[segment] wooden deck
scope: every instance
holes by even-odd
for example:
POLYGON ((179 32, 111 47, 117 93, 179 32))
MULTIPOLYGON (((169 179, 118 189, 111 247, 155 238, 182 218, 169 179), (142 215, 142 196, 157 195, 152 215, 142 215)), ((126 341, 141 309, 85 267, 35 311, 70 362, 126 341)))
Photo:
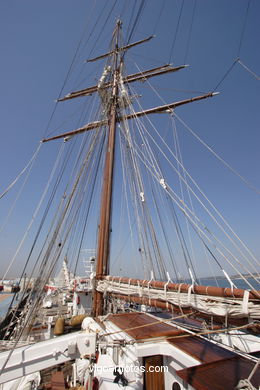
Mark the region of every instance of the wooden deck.
POLYGON ((109 315, 107 319, 113 323, 118 327, 126 332, 128 335, 136 340, 146 339, 160 337, 166 337, 184 334, 185 332, 171 325, 166 324, 162 322, 158 322, 161 320, 158 318, 154 318, 144 313, 124 313, 122 314, 109 315))
MULTIPOLYGON (((177 374, 187 383, 197 390, 234 390, 240 379, 247 379, 253 368, 255 363, 213 343, 198 336, 189 336, 187 332, 181 330, 169 324, 156 322, 159 318, 153 317, 144 313, 122 313, 124 314, 109 315, 108 320, 124 331, 131 337, 140 342, 143 339, 152 339, 158 337, 167 337, 167 341, 172 345, 201 362, 200 365, 195 366, 177 371, 177 374), (173 337, 182 335, 185 337, 173 337)), ((260 382, 260 367, 252 378, 252 383, 257 389, 260 382)))
POLYGON ((205 363, 217 361, 225 359, 233 358, 236 354, 223 348, 197 336, 192 336, 188 337, 178 338, 169 339, 168 342, 201 362, 205 363))
MULTIPOLYGON (((188 383, 197 390, 234 390, 238 384, 239 380, 248 378, 255 364, 255 363, 241 357, 236 356, 232 358, 200 365, 177 371, 177 373, 184 381, 188 383)), ((251 382, 255 388, 258 388, 260 381, 260 367, 251 379, 251 382)))

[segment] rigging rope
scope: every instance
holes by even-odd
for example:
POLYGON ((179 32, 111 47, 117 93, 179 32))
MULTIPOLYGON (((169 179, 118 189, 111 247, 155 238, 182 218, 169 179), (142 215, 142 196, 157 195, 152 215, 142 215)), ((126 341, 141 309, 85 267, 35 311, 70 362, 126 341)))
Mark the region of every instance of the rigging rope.
MULTIPOLYGON (((169 146, 161 136, 150 120, 151 119, 147 118, 150 124, 163 143, 167 149, 177 162, 181 165, 183 170, 187 175, 195 186, 207 201, 213 209, 222 220, 232 233, 238 240, 250 255, 257 265, 258 261, 246 245, 242 241, 233 230, 224 218, 212 203, 207 197, 187 171, 183 165, 179 162, 177 158, 169 147, 169 146)), ((236 248, 238 249, 237 245, 234 242, 221 226, 212 215, 206 207, 194 192, 189 185, 190 190, 199 202, 207 212, 210 215, 225 234, 231 241, 236 248)), ((203 143, 203 145, 210 149, 214 155, 221 159, 208 145, 201 140, 183 120, 181 120, 179 116, 175 113, 174 114, 183 125, 203 143)), ((146 133, 152 140, 176 172, 181 179, 184 180, 177 170, 171 163, 165 154, 153 138, 149 132, 145 129, 146 133)), ((252 267, 255 268, 251 261, 244 255, 245 260, 249 262, 252 267)), ((238 251, 242 254, 241 250, 238 251)), ((223 162, 227 163, 223 159, 223 162)), ((255 269, 256 273, 258 271, 255 269)), ((139 105, 141 108, 140 104, 139 105)))
POLYGON ((171 62, 171 60, 174 48, 176 41, 179 28, 181 18, 184 4, 184 0, 182 0, 182 2, 179 15, 178 18, 177 25, 175 31, 174 37, 170 51, 170 54, 168 63, 170 64, 171 62))
MULTIPOLYGON (((142 193, 143 198, 141 203, 143 215, 145 219, 147 226, 149 229, 153 252, 157 261, 158 269, 160 277, 164 279, 166 278, 166 272, 165 265, 164 265, 161 253, 156 236, 154 226, 151 217, 148 212, 147 204, 145 200, 145 195, 143 189, 144 187, 143 183, 143 179, 141 179, 141 174, 138 167, 135 161, 134 166, 136 166, 136 177, 140 179, 140 185, 138 185, 139 189, 140 197, 142 193)), ((131 141, 128 145, 132 145, 137 141, 131 141)), ((131 106, 131 102, 128 96, 129 104, 131 106)), ((128 137, 130 137, 130 133, 129 132, 128 137)), ((136 124, 139 126, 139 123, 136 124)), ((145 144, 145 140, 143 140, 144 142, 145 144)), ((130 150, 131 152, 131 148, 130 146, 130 150)))
MULTIPOLYGON (((184 249, 183 243, 185 243, 183 235, 181 240, 180 236, 179 239, 183 249, 184 256, 186 260, 187 265, 187 269, 189 270, 189 266, 187 262, 186 254, 186 250, 185 252, 184 249)), ((147 144, 147 141, 145 137, 143 135, 142 138, 142 142, 145 144, 147 144)), ((137 122, 140 129, 139 128, 140 132, 142 127, 141 123, 137 122)), ((158 173, 157 171, 157 175, 160 177, 163 177, 162 173, 158 173)), ((179 225, 179 228, 177 228, 177 233, 181 231, 179 225)), ((150 146, 149 146, 146 148, 150 151, 151 150, 150 146)), ((140 150, 138 146, 138 145, 135 144, 135 147, 140 150)), ((143 156, 145 157, 143 153, 143 149, 142 151, 140 151, 143 156)), ((156 159, 154 159, 154 160, 157 166, 158 164, 156 161, 156 159)), ((175 221, 177 221, 177 215, 175 218, 175 221)), ((152 162, 153 169, 155 167, 152 162)), ((193 268, 192 263, 191 261, 191 267, 193 268)), ((151 151, 151 156, 153 156, 153 154, 151 151)), ((186 249, 187 251, 187 248, 185 244, 186 249)), ((194 272, 195 274, 195 272, 193 269, 194 272)))
MULTIPOLYGON (((217 333, 221 333, 230 331, 246 329, 248 326, 248 324, 243 325, 229 328, 223 328, 211 330, 208 329, 204 331, 199 332, 195 332, 191 330, 185 328, 184 324, 182 329, 178 323, 174 325, 180 329, 184 330, 184 334, 168 336, 151 337, 149 341, 147 338, 145 339, 132 340, 137 343, 141 343, 153 341, 168 340, 178 338, 182 338, 208 335, 217 333)), ((156 321, 128 328, 122 329, 118 331, 111 332, 102 334, 102 336, 110 336, 124 332, 128 333, 127 332, 163 323, 167 324, 169 322, 175 322, 177 319, 186 318, 195 314, 197 312, 190 312, 192 313, 185 314, 167 319, 160 318, 156 321)), ((240 351, 239 352, 240 355, 245 355, 252 360, 255 360, 251 356, 240 351)), ((249 377, 250 380, 256 369, 255 366, 249 377)))
MULTIPOLYGON (((66 155, 66 159, 64 162, 57 179, 52 192, 48 201, 47 206, 44 213, 37 232, 26 261, 19 280, 19 286, 21 283, 22 279, 25 275, 26 269, 34 249, 42 228, 47 216, 49 210, 53 199, 56 193, 57 189, 65 170, 66 165, 68 162, 69 157, 72 151, 73 146, 68 153, 66 155)), ((24 289, 23 293, 20 299, 20 302, 24 299, 26 295, 26 291, 27 291, 30 285, 32 278, 32 273, 29 278, 27 280, 27 284, 24 289)), ((9 306, 8 311, 9 312, 12 307, 16 294, 14 294, 13 298, 9 306)), ((39 255, 38 258, 35 263, 35 267, 37 266, 39 259, 39 255)), ((45 244, 47 242, 49 235, 48 237, 48 233, 45 240, 45 244)))
MULTIPOLYGON (((141 2, 136 16, 131 30, 129 36, 128 36, 126 45, 128 45, 132 37, 138 23, 139 23, 141 15, 145 7, 146 1, 147 0, 141 0, 141 2)), ((122 57, 124 58, 125 52, 122 57)))
POLYGON ((249 188, 253 190, 258 194, 260 194, 260 190, 257 188, 237 171, 225 160, 218 154, 214 150, 214 149, 209 146, 206 142, 202 140, 202 138, 197 135, 188 124, 183 121, 178 115, 174 111, 174 116, 178 119, 180 123, 182 123, 185 128, 210 152, 224 165, 235 175, 243 181, 249 188))
POLYGON ((178 269, 173 253, 172 249, 170 245, 170 241, 166 233, 165 226, 164 228, 163 220, 159 212, 159 210, 158 203, 157 203, 153 189, 151 189, 157 214, 158 219, 160 223, 161 227, 164 237, 166 243, 170 258, 171 262, 175 275, 175 277, 177 281, 179 280, 178 273, 178 269))
POLYGON ((26 165, 18 175, 13 181, 0 196, 0 199, 2 199, 16 183, 19 179, 33 163, 37 156, 39 152, 42 145, 42 143, 40 142, 37 148, 32 157, 26 165))
MULTIPOLYGON (((143 243, 143 235, 140 221, 137 209, 135 206, 135 212, 136 210, 134 222, 131 221, 130 201, 128 201, 129 197, 127 189, 127 183, 130 183, 127 179, 127 166, 132 174, 131 168, 129 163, 128 165, 128 156, 129 152, 127 151, 128 145, 127 143, 125 149, 123 143, 125 139, 120 125, 120 150, 122 166, 123 180, 123 184, 125 200, 127 212, 128 223, 129 225, 132 248, 135 253, 136 249, 134 242, 134 234, 133 229, 137 224, 138 233, 140 238, 140 242, 143 243)), ((142 251, 138 250, 141 257, 144 274, 146 276, 146 266, 145 268, 144 260, 142 255, 142 251)), ((122 253, 123 248, 126 244, 129 237, 129 235, 119 252, 118 259, 121 251, 122 253)), ((134 192, 132 185, 129 185, 132 196, 134 192)), ((126 126, 127 132, 129 131, 128 122, 123 125, 126 126)), ((134 263, 137 276, 138 275, 138 271, 135 263, 134 263)), ((134 205, 136 205, 136 198, 134 198, 134 205)), ((151 265, 153 272, 154 272, 152 263, 151 265)), ((144 247, 144 243, 140 246, 144 247)), ((136 257, 134 255, 134 260, 136 257)), ((150 261, 150 257, 149 259, 148 261, 150 261)))
POLYGON ((231 72, 238 61, 238 59, 235 59, 224 75, 221 79, 217 84, 213 90, 211 91, 214 92, 218 89, 219 85, 220 86, 230 73, 231 72))
POLYGON ((127 328, 117 331, 106 333, 102 334, 102 336, 109 336, 117 334, 134 330, 144 328, 149 326, 156 325, 163 323, 167 324, 167 323, 177 319, 186 318, 192 315, 194 315, 195 312, 190 312, 192 313, 185 314, 171 318, 167 319, 159 319, 153 322, 140 325, 133 327, 127 328))
POLYGON ((241 58, 240 60, 239 58, 237 62, 252 75, 259 81, 260 80, 260 76, 259 76, 254 72, 247 66, 241 61, 241 58))
POLYGON ((250 3, 251 5, 251 0, 248 0, 247 6, 246 13, 243 26, 242 29, 239 43, 238 48, 237 56, 239 59, 242 44, 244 36, 245 30, 246 25, 249 11, 250 3))
MULTIPOLYGON (((133 152, 132 141, 129 129, 127 123, 123 122, 122 127, 124 131, 123 134, 126 140, 126 165, 132 178, 132 179, 129 183, 133 201, 134 207, 136 214, 137 223, 141 245, 141 249, 140 253, 143 259, 147 259, 145 260, 149 263, 147 265, 149 270, 154 270, 153 263, 151 255, 148 244, 149 240, 148 239, 147 225, 147 221, 145 217, 145 208, 143 204, 145 202, 140 202, 139 194, 143 191, 143 187, 142 180, 139 167, 137 161, 133 152), (139 213, 141 213, 141 218, 139 214, 139 213), (145 254, 145 258, 143 256, 145 254)), ((123 165, 123 170, 125 169, 123 165)))
MULTIPOLYGON (((183 161, 179 143, 176 125, 175 126, 175 122, 173 127, 174 133, 174 137, 175 150, 176 156, 178 160, 177 162, 178 170, 180 175, 178 175, 180 188, 181 190, 181 197, 184 201, 184 192, 181 178, 181 165, 183 166, 183 161), (180 166, 179 162, 179 160, 181 164, 180 166)), ((188 233, 189 242, 191 250, 191 253, 190 260, 195 276, 196 276, 195 270, 193 266, 193 262, 194 262, 196 266, 195 260, 195 256, 190 230, 190 226, 187 219, 185 220, 186 224, 186 228, 188 233)), ((189 189, 186 172, 184 170, 183 173, 184 184, 186 187, 186 191, 187 191, 190 204, 193 214, 195 214, 195 212, 189 189)))
POLYGON ((104 144, 105 139, 104 138, 100 149, 99 155, 97 158, 98 160, 97 165, 95 169, 94 176, 94 181, 92 186, 91 187, 90 197, 89 204, 88 206, 84 224, 83 226, 81 238, 79 246, 78 253, 75 264, 74 273, 75 274, 76 274, 79 258, 82 247, 84 237, 87 225, 89 215, 90 211, 90 208, 94 194, 94 192, 96 185, 96 183, 98 176, 97 172, 98 174, 99 167, 101 160, 101 156, 104 144))
POLYGON ((49 179, 47 183, 43 193, 37 206, 34 212, 30 222, 20 242, 12 259, 11 260, 9 265, 2 279, 3 280, 4 280, 9 271, 13 264, 30 230, 37 216, 41 206, 44 200, 54 175, 59 163, 64 147, 64 142, 61 147, 56 160, 49 179))
POLYGON ((134 5, 133 5, 131 13, 130 18, 127 29, 126 33, 126 37, 128 37, 130 32, 130 28, 134 15, 135 9, 137 4, 137 0, 134 0, 134 5))
MULTIPOLYGON (((193 136, 207 149, 234 174, 242 180, 247 186, 253 190, 258 194, 260 194, 260 189, 256 188, 253 184, 244 177, 237 171, 228 163, 204 141, 192 130, 190 126, 189 126, 177 115, 175 111, 174 110, 174 115, 193 136)), ((150 80, 146 80, 147 83, 150 87, 164 104, 167 104, 163 98, 160 95, 157 90, 153 87, 149 81, 150 80)), ((141 71, 137 64, 135 62, 135 64, 140 73, 141 71)), ((238 58, 235 62, 239 62, 238 58)), ((141 105, 139 104, 140 108, 142 109, 141 105)), ((235 64, 234 62, 233 65, 235 64)))
MULTIPOLYGON (((186 204, 179 197, 170 187, 165 189, 167 192, 178 206, 179 208, 190 221, 194 225, 195 231, 199 230, 206 239, 212 243, 212 241, 206 234, 207 231, 218 243, 220 243, 223 248, 228 251, 228 252, 247 272, 254 279, 258 282, 254 275, 241 263, 239 261, 221 241, 201 222, 199 218, 194 215, 186 204), (198 225, 198 222, 203 225, 201 229, 198 225)), ((220 249, 215 244, 214 246, 215 248, 228 263, 243 279, 252 289, 254 289, 252 285, 248 281, 241 273, 229 260, 220 249)), ((142 158, 138 151, 134 151, 147 168, 154 177, 160 182, 161 178, 156 175, 151 168, 152 167, 147 166, 146 162, 142 158)), ((209 214, 215 221, 219 225, 215 219, 206 207, 196 195, 190 187, 190 189, 196 198, 206 210, 209 214)), ((148 131, 149 136, 151 136, 148 131)), ((226 234, 224 230, 225 235, 226 234)))
MULTIPOLYGON (((102 24, 102 28, 101 28, 99 33, 91 50, 90 51, 89 56, 91 56, 91 55, 96 47, 97 47, 97 44, 101 36, 104 32, 105 31, 105 27, 109 19, 116 4, 118 0, 115 0, 112 7, 109 12, 104 23, 102 24)), ((109 4, 109 2, 106 3, 109 4)), ((95 26, 96 27, 97 23, 95 26)))
POLYGON ((3 223, 0 228, 0 233, 3 231, 9 220, 14 210, 17 203, 28 180, 33 167, 34 163, 36 159, 34 159, 34 160, 31 164, 25 177, 21 187, 11 207, 10 208, 8 213, 3 223))
MULTIPOLYGON (((258 265, 258 261, 253 254, 249 249, 237 235, 230 226, 224 218, 212 203, 206 196, 186 170, 182 165, 182 168, 184 171, 188 176, 199 191, 209 203, 214 210, 238 240, 242 245, 247 252, 258 265)), ((174 114, 183 125, 209 150, 225 165, 242 179, 247 182, 251 187, 251 183, 250 183, 245 179, 237 172, 211 148, 199 137, 197 135, 183 120, 181 120, 179 116, 175 113, 174 114)), ((170 151, 169 147, 161 137, 161 136, 152 124, 150 120, 148 119, 150 123, 153 127, 158 136, 162 139, 162 141, 173 156, 176 160, 176 156, 170 151)), ((148 83, 162 101, 164 102, 163 100, 158 93, 151 85, 148 80, 148 83)), ((252 267, 252 263, 245 256, 245 258, 251 265, 252 267)), ((147 134, 151 137, 150 133, 148 131, 147 134)))
MULTIPOLYGON (((140 203, 140 198, 138 194, 143 194, 143 179, 141 175, 140 169, 134 154, 133 153, 133 142, 128 122, 124 121, 121 128, 120 127, 123 138, 126 143, 124 151, 125 151, 125 161, 133 180, 130 181, 130 188, 133 200, 134 207, 136 214, 136 218, 138 229, 139 237, 141 245, 139 252, 143 261, 147 261, 147 267, 144 266, 144 269, 146 277, 150 277, 147 273, 147 269, 154 271, 154 267, 151 252, 149 248, 149 234, 147 230, 149 223, 147 219, 149 218, 147 213, 146 206, 144 203, 144 198, 140 203), (140 217, 139 213, 140 211, 141 217, 140 217)), ((120 88, 122 96, 126 96, 125 97, 128 107, 131 103, 131 100, 126 91, 122 83, 121 82, 120 88)), ((125 164, 123 164, 122 169, 124 173, 124 177, 126 177, 125 164)), ((160 275, 160 271, 158 266, 159 275, 160 275)), ((122 103, 122 108, 124 108, 123 105, 123 100, 122 103)), ((123 148, 120 149, 123 151, 123 148)), ((135 134, 133 131, 133 135, 135 134)))
POLYGON ((167 0, 163 0, 161 3, 161 5, 157 20, 154 27, 152 35, 154 35, 157 29, 159 22, 161 18, 161 16, 165 7, 166 1, 167 0))
MULTIPOLYGON (((240 262, 228 249, 211 231, 202 223, 198 217, 194 216, 189 208, 170 187, 167 190, 167 192, 175 203, 176 203, 179 208, 189 220, 194 227, 194 231, 201 237, 200 233, 210 242, 223 258, 240 276, 250 287, 253 291, 254 288, 245 277, 230 261, 220 248, 216 246, 212 240, 206 234, 206 232, 210 234, 227 252, 231 254, 231 255, 247 272, 258 284, 259 282, 257 278, 240 262), (199 227, 198 222, 202 224, 202 228, 199 227)), ((136 152, 140 159, 146 166, 152 175, 160 182, 160 178, 157 177, 153 172, 145 163, 141 156, 136 152)))
MULTIPOLYGON (((71 222, 67 229, 67 232, 61 246, 60 243, 56 248, 54 247, 55 254, 51 257, 51 247, 53 247, 58 236, 58 231, 61 227, 61 218, 58 222, 58 226, 54 232, 54 241, 53 238, 48 246, 47 251, 44 257, 40 268, 40 272, 41 278, 35 283, 35 287, 31 293, 32 298, 34 293, 33 303, 28 311, 24 320, 24 324, 20 332, 20 336, 17 334, 16 338, 19 339, 23 331, 28 323, 32 323, 35 317, 35 313, 37 313, 37 309, 41 299, 42 294, 42 290, 47 282, 57 262, 65 244, 67 238, 69 234, 74 223, 74 218, 78 215, 79 207, 76 207, 76 214, 72 217, 71 222), (47 260, 50 263, 48 267, 47 260)), ((65 212, 67 209, 67 207, 70 202, 70 198, 69 197, 65 206, 65 212)), ((76 181, 76 186, 74 182, 74 191, 77 187, 77 179, 76 181)), ((90 160, 90 155, 88 155, 86 160, 90 160)), ((47 238, 43 246, 44 247, 47 242, 47 238)), ((64 214, 62 212, 61 217, 63 218, 64 214)), ((99 131, 94 134, 99 135, 99 131)), ((83 172, 81 167, 80 174, 83 172)), ((81 194, 80 188, 78 188, 81 194)))
POLYGON ((186 62, 190 45, 191 40, 191 36, 194 20, 195 16, 195 12, 197 4, 197 0, 193 0, 193 5, 192 16, 190 25, 189 30, 187 43, 184 58, 184 65, 186 62))
MULTIPOLYGON (((44 132, 43 138, 45 138, 53 133, 53 131, 47 134, 48 131, 52 120, 55 114, 57 108, 58 102, 57 100, 61 97, 62 94, 66 84, 69 78, 75 62, 81 45, 85 34, 89 25, 88 23, 92 16, 92 13, 96 4, 96 0, 95 0, 93 4, 87 19, 85 29, 84 29, 78 44, 76 47, 75 52, 68 70, 64 81, 60 90, 59 94, 48 122, 46 128, 44 132)), ((91 35, 92 34, 90 34, 89 39, 91 35)), ((96 27, 96 23, 95 26, 93 27, 96 27)))
MULTIPOLYGON (((176 193, 173 192, 175 197, 178 198, 181 203, 177 203, 179 207, 195 226, 196 228, 196 225, 198 230, 197 232, 198 236, 200 231, 206 236, 207 240, 211 241, 204 232, 205 226, 203 226, 203 230, 202 231, 199 227, 197 223, 193 218, 195 217, 191 211, 183 202, 184 201, 180 200, 176 193), (190 214, 192 215, 187 214, 187 210, 192 213, 190 214), (185 210, 183 207, 181 206, 185 206, 185 210)), ((239 261, 228 249, 224 244, 219 241, 215 235, 213 235, 207 228, 207 231, 214 239, 215 240, 223 246, 228 252, 240 265, 241 266, 258 282, 253 274, 242 264, 239 261)), ((238 249, 238 247, 237 246, 228 234, 226 233, 213 216, 193 191, 191 190, 194 195, 200 203, 206 210, 209 215, 210 215, 225 234, 238 249)), ((223 258, 236 270, 245 281, 245 282, 249 284, 251 288, 253 288, 252 286, 244 277, 238 270, 228 259, 221 250, 214 245, 223 258)), ((146 133, 152 138, 152 139, 155 144, 159 147, 151 136, 149 132, 146 133)), ((157 178, 159 182, 161 177, 158 177, 156 173, 155 177, 157 178)), ((147 165, 143 159, 141 157, 141 161, 147 166, 147 165)), ((156 130, 157 129, 154 129, 156 133, 160 136, 156 130)), ((195 218, 201 223, 197 217, 195 218)), ((161 141, 165 144, 164 140, 161 141)), ((165 146, 169 149, 168 145, 165 146)), ((164 154, 160 148, 159 148, 162 153, 164 154)), ((249 260, 245 257, 248 262, 249 260)), ((155 127, 151 124, 153 128, 155 127)), ((186 171, 184 167, 182 168, 186 171)), ((191 176, 187 173, 189 177, 191 176)), ((190 179, 194 182, 192 178, 190 179)), ((176 156, 173 157, 176 159, 176 156)), ((142 150, 141 153, 143 155, 142 150)), ((136 152, 137 154, 138 156, 138 152, 136 152)), ((139 153, 139 157, 140 159, 140 155, 139 153)), ((168 160, 166 156, 165 156, 167 160, 168 160)), ((242 254, 241 249, 240 252, 242 254)), ((136 148, 138 149, 137 145, 136 148)), ((150 172, 152 173, 151 169, 150 172)), ((250 264, 252 265, 251 261, 250 264)), ((149 166, 148 169, 150 169, 149 166)), ((207 198, 206 199, 209 201, 207 198)))
MULTIPOLYGON (((153 341, 167 340, 181 338, 185 338, 195 336, 201 336, 213 334, 218 333, 229 332, 227 331, 246 329, 248 326, 248 324, 245 325, 237 326, 238 327, 224 328, 212 330, 208 330, 201 332, 197 332, 197 333, 189 331, 189 333, 185 334, 178 335, 168 336, 157 337, 153 338, 153 341)), ((135 343, 145 343, 150 341, 146 339, 139 339, 135 341, 137 342, 135 343)), ((239 351, 240 356, 241 355, 245 355, 253 360, 254 358, 247 354, 243 353, 239 351)), ((187 332, 189 330, 185 329, 186 333, 187 332)), ((238 351, 235 352, 238 353, 238 351)))

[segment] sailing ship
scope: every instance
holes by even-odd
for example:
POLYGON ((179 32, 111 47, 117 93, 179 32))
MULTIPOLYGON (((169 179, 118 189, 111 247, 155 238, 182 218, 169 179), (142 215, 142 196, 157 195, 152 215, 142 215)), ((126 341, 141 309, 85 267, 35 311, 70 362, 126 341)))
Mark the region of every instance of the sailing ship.
MULTIPOLYGON (((182 72, 188 65, 173 65, 169 63, 128 74, 125 62, 129 51, 138 46, 151 44, 152 36, 135 41, 123 40, 121 19, 116 21, 109 50, 86 62, 102 62, 102 70, 96 84, 58 97, 59 103, 91 97, 101 103, 95 112, 94 105, 88 104, 92 113, 89 121, 76 129, 44 137, 23 173, 30 170, 41 149, 51 142, 62 141, 52 172, 24 236, 17 249, 20 249, 43 203, 45 207, 23 271, 27 273, 28 287, 21 292, 19 310, 10 309, 7 320, 2 323, 1 336, 5 351, 0 354, 1 368, 0 382, 4 389, 13 386, 22 389, 26 381, 39 388, 48 388, 38 378, 48 369, 52 377, 50 387, 65 386, 63 371, 66 363, 73 362, 68 376, 72 378, 69 386, 84 385, 88 388, 115 389, 121 387, 150 390, 169 389, 222 389, 225 380, 225 389, 243 388, 250 389, 259 386, 259 333, 260 301, 258 261, 207 196, 187 169, 183 159, 175 120, 179 120, 186 129, 193 131, 177 114, 179 107, 194 105, 204 101, 217 99, 217 91, 213 91, 143 109, 132 86, 136 81, 153 87, 149 79, 182 72), (76 271, 83 244, 87 239, 90 247, 96 241, 95 268, 87 279, 75 277, 68 271, 67 263, 63 266, 66 286, 59 287, 63 294, 71 294, 67 302, 64 296, 63 307, 73 306, 73 312, 59 312, 59 319, 48 314, 49 307, 43 307, 46 289, 52 290, 49 281, 60 262, 76 255, 76 271), (218 285, 203 285, 198 274, 194 253, 195 249, 226 282, 225 288, 218 285), (169 128, 162 126, 158 129, 152 121, 151 116, 166 118, 172 129, 171 135, 166 134, 169 128), (114 262, 123 259, 128 263, 125 274, 114 262), (237 288, 235 278, 240 277, 246 285, 246 289, 237 288), (29 278, 27 268, 32 258, 36 260, 29 278), (97 225, 93 224, 92 208, 99 214, 97 225), (74 321, 83 328, 72 331, 74 321), (82 316, 85 308, 90 306, 92 312, 82 316), (69 318, 71 327, 65 331, 65 323, 69 318), (116 259, 112 243, 117 247, 118 259, 116 259), (201 211, 207 223, 198 215, 197 208, 201 211), (53 336, 52 327, 53 317, 56 323, 53 336), (130 270, 136 265, 136 276, 130 270), (176 255, 181 261, 181 265, 176 262, 176 255), (128 227, 128 231, 125 236, 122 231, 128 227), (213 222, 219 232, 213 230, 213 222), (145 277, 137 277, 143 271, 145 277), (70 159, 72 155, 75 159, 73 164, 70 159)), ((13 187, 15 180, 1 196, 6 195, 13 187)))

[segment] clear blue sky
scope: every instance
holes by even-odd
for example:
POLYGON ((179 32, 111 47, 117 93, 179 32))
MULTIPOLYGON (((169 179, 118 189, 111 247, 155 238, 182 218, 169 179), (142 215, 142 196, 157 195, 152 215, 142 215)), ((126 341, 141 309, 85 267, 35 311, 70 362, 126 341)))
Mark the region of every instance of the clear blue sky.
MULTIPOLYGON (((94 1, 48 0, 43 1, 27 0, 0 1, 0 47, 1 51, 0 72, 0 127, 1 131, 0 156, 0 190, 4 190, 30 158, 38 143, 44 134, 56 99, 62 86, 77 45, 85 28, 86 32, 84 39, 91 33, 91 37, 79 53, 77 75, 70 79, 64 94, 93 84, 94 67, 83 63, 83 59, 101 54, 106 50, 116 18, 121 14, 126 33, 134 0, 98 0, 94 1)), ((215 89, 239 54, 244 64, 260 76, 260 55, 259 48, 260 26, 260 1, 251 0, 246 26, 244 24, 248 2, 244 0, 197 0, 190 40, 189 36, 194 0, 185 0, 174 47, 173 43, 182 4, 182 0, 147 0, 131 41, 155 34, 156 38, 141 48, 131 49, 129 71, 136 71, 132 63, 137 62, 144 69, 166 63, 170 60, 176 65, 188 63, 190 67, 170 76, 156 79, 153 83, 167 102, 178 100, 215 89), (244 34, 240 42, 244 25, 244 34)), ((259 171, 259 149, 260 145, 259 124, 260 83, 256 78, 237 63, 217 89, 221 94, 212 100, 180 108, 177 112, 219 155, 257 187, 260 188, 259 171)), ((183 156, 187 166, 223 213, 259 258, 260 254, 259 239, 260 228, 259 195, 249 189, 210 156, 209 163, 205 162, 209 154, 183 131, 183 156)), ((42 189, 57 149, 57 145, 48 146, 49 157, 41 160, 38 167, 39 171, 20 211, 16 215, 13 227, 2 232, 0 260, 3 269, 22 235, 23 220, 28 218, 36 204, 33 195, 42 189)), ((62 116, 67 110, 68 104, 57 113, 47 134, 62 123, 62 116)), ((0 216, 3 221, 10 203, 4 199, 0 205, 0 216)), ((142 104, 146 108, 158 104, 158 100, 149 96, 142 104)), ((70 130, 74 124, 69 122, 60 129, 70 130)), ((102 74, 102 62, 98 66, 102 74)))

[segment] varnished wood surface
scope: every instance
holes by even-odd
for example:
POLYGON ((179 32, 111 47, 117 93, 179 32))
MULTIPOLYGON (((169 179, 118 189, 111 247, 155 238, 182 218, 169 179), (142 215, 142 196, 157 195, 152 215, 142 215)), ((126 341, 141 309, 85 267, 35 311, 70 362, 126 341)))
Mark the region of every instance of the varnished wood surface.
POLYGON ((163 356, 161 355, 155 355, 153 356, 149 356, 144 358, 145 373, 144 378, 144 390, 165 390, 164 375, 163 369, 156 371, 156 369, 154 368, 163 367, 163 356), (151 367, 153 369, 150 371, 151 367))
MULTIPOLYGON (((177 373, 184 381, 188 383, 197 390, 234 390, 240 379, 247 379, 254 367, 255 363, 242 357, 234 357, 234 358, 213 362, 177 371, 177 373)), ((251 379, 251 382, 255 388, 258 388, 260 381, 260 367, 251 379)))
POLYGON ((154 318, 144 313, 122 313, 124 314, 109 315, 108 320, 112 322, 121 329, 126 331, 127 334, 137 340, 150 338, 161 337, 166 337, 183 334, 184 332, 180 330, 173 326, 163 323, 159 322, 160 320, 158 318, 154 318), (131 329, 135 327, 137 329, 131 329), (158 320, 158 323, 154 323, 157 321, 158 320))
POLYGON ((166 337, 168 342, 201 362, 205 363, 234 357, 236 355, 232 352, 225 349, 197 336, 190 336, 186 337, 189 334, 169 324, 159 322, 155 323, 159 319, 148 315, 144 313, 124 313, 122 314, 110 315, 108 319, 121 329, 126 331, 127 334, 137 340, 160 337, 166 337), (174 336, 180 336, 182 335, 186 336, 182 337, 174 338, 174 336), (173 336, 173 338, 168 338, 168 337, 173 336))
MULTIPOLYGON (((182 337, 174 338, 174 336, 187 335, 187 332, 181 331, 171 325, 163 323, 154 323, 157 319, 144 313, 123 313, 123 314, 109 315, 108 319, 136 340, 167 336, 165 337, 173 336, 167 339, 169 343, 198 360, 203 364, 196 366, 181 370, 177 372, 179 376, 197 390, 233 390, 240 380, 248 378, 254 366, 254 362, 248 360, 237 355, 236 354, 197 336, 182 337), (144 327, 139 327, 143 325, 148 325, 144 327)), ((253 377, 252 382, 257 389, 260 382, 260 367, 253 377)), ((147 383, 150 383, 150 377, 147 383)))
POLYGON ((168 342, 198 360, 204 363, 208 362, 212 362, 225 359, 231 358, 237 355, 232 352, 227 350, 210 342, 197 336, 188 337, 168 339, 168 342))

